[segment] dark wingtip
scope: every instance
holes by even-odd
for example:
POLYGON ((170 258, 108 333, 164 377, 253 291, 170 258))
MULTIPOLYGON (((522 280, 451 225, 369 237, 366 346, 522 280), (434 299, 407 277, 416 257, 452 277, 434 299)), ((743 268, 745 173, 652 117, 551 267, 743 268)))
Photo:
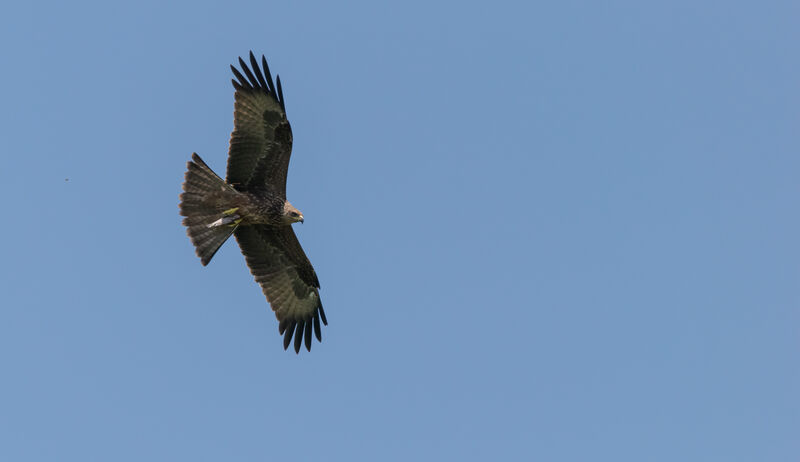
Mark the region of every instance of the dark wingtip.
POLYGON ((312 340, 311 332, 312 328, 312 324, 311 320, 307 320, 305 326, 305 330, 304 334, 305 344, 307 351, 310 352, 312 340))
POLYGON ((286 331, 284 337, 284 350, 287 350, 290 343, 291 343, 292 337, 294 333, 295 322, 291 321, 286 327, 286 331))
POLYGON ((298 321, 296 327, 294 344, 294 348, 297 354, 299 354, 300 347, 302 343, 303 334, 304 328, 304 321, 298 321))
POLYGON ((266 91, 270 90, 258 64, 258 63, 252 51, 251 50, 249 55, 250 63, 253 69, 256 78, 260 86, 266 91))
POLYGON ((269 89, 274 89, 275 87, 272 78, 271 73, 269 69, 267 61, 264 55, 262 53, 262 65, 268 84, 269 89))
POLYGON ((321 330, 319 314, 318 312, 314 314, 313 322, 314 332, 316 337, 319 342, 321 342, 321 330))
POLYGON ((284 112, 286 111, 284 102, 284 98, 283 96, 281 83, 280 76, 276 74, 277 90, 277 94, 279 103, 284 112))
POLYGON ((258 62, 252 50, 250 50, 249 55, 250 67, 241 56, 237 59, 242 71, 231 65, 230 67, 236 78, 232 82, 236 90, 246 90, 261 89, 266 93, 272 96, 279 104, 284 113, 286 112, 285 104, 282 91, 282 87, 279 76, 277 76, 277 86, 273 81, 265 56, 262 53, 262 64, 260 68, 258 62))
MULTIPOLYGON (((242 73, 232 65, 230 67, 233 73, 238 81, 239 85, 244 89, 251 89, 252 87, 248 81, 242 74, 242 73)), ((235 81, 234 83, 234 87, 236 85, 235 81)))
POLYGON ((327 326, 328 324, 323 308, 320 302, 319 309, 320 310, 318 310, 322 320, 323 324, 327 326))
POLYGON ((254 76, 245 62, 240 56, 238 59, 243 72, 244 72, 247 77, 249 83, 252 88, 258 88, 259 84, 257 80, 254 76))

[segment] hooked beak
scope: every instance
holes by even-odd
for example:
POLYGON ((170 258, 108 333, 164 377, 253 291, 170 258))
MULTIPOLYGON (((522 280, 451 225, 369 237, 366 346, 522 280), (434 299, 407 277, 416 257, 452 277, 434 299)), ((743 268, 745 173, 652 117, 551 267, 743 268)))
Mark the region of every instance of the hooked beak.
POLYGON ((299 222, 301 222, 301 224, 304 223, 304 217, 301 215, 299 219, 299 222))

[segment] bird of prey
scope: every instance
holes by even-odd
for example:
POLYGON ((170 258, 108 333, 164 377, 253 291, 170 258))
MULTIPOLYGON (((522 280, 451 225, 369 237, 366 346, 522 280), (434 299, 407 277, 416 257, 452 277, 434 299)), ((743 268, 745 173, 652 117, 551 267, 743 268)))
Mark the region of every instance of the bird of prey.
POLYGON ((222 244, 233 234, 238 242, 247 264, 256 281, 261 287, 279 322, 279 331, 284 337, 284 349, 288 348, 294 336, 294 349, 298 354, 304 340, 306 349, 310 351, 312 340, 312 327, 317 340, 321 341, 321 323, 328 325, 319 296, 319 281, 292 228, 292 223, 304 221, 303 214, 286 199, 286 179, 292 144, 292 131, 286 116, 285 103, 279 75, 274 83, 265 58, 261 58, 261 68, 251 50, 249 57, 251 68, 239 57, 240 70, 231 66, 235 78, 232 82, 235 90, 234 127, 230 141, 226 180, 220 179, 195 152, 188 163, 180 201, 180 211, 189 236, 203 265, 207 265, 222 244))

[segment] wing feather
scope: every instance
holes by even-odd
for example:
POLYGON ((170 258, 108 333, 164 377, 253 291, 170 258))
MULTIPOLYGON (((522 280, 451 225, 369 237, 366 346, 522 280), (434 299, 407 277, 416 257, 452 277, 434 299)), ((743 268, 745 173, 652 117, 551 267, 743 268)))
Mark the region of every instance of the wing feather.
POLYGON ((294 333, 294 329, 296 324, 296 321, 292 320, 289 324, 284 339, 284 349, 286 350, 291 342, 292 337, 294 333))
MULTIPOLYGON (((249 56, 251 65, 259 83, 263 88, 270 88, 266 81, 260 69, 253 53, 251 52, 249 56)), ((268 71, 265 65, 265 69, 268 73, 268 71)))
POLYGON ((285 199, 286 181, 292 145, 291 127, 286 117, 285 107, 280 78, 276 89, 266 63, 266 59, 262 55, 263 74, 254 55, 250 51, 250 64, 254 70, 240 57, 238 61, 241 71, 235 67, 231 66, 234 77, 232 83, 235 89, 234 129, 231 135, 226 181, 241 191, 260 189, 268 189, 285 199))
MULTIPOLYGON (((268 65, 266 58, 262 54, 262 66, 264 70, 269 88, 273 89, 275 88, 268 65)), ((281 97, 279 101, 285 114, 285 107, 283 98, 281 97)), ((252 56, 252 51, 251 54, 252 56)))
POLYGON ((317 339, 321 342, 321 329, 320 322, 319 313, 315 313, 313 320, 313 323, 315 335, 317 339))
POLYGON ((256 88, 260 86, 260 83, 255 77, 248 67, 244 60, 239 56, 238 60, 241 67, 247 77, 251 87, 256 88))
POLYGON ((290 226, 275 227, 264 225, 250 225, 237 228, 234 233, 244 255, 248 266, 256 281, 261 287, 279 322, 279 331, 284 337, 284 349, 288 348, 294 337, 294 349, 298 352, 305 338, 305 346, 310 352, 312 328, 317 339, 321 342, 321 331, 320 320, 327 326, 319 295, 319 283, 315 272, 290 226))
POLYGON ((305 329, 304 336, 306 349, 310 352, 312 340, 311 332, 312 326, 312 319, 307 320, 305 324, 305 329))
POLYGON ((300 349, 301 343, 302 345, 305 323, 305 321, 299 321, 297 324, 295 333, 294 338, 294 348, 297 354, 300 349))

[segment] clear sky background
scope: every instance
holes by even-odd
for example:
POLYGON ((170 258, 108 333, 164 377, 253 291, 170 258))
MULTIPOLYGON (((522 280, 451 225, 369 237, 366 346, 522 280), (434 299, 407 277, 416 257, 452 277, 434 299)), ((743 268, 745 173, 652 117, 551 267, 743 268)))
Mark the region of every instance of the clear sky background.
POLYGON ((522 460, 567 461, 796 461, 800 453, 800 129, 800 3, 778 2, 371 2, 136 2, 121 5, 108 2, 6 2, 0 9, 0 186, 4 210, 0 272, 0 459, 5 461, 522 460), (177 204, 186 163, 194 150, 223 175, 234 106, 229 66, 251 49, 266 56, 282 80, 295 142, 289 177, 289 198, 307 217, 295 229, 320 278, 329 325, 310 353, 284 352, 276 321, 233 240, 204 269, 181 226, 177 204))

